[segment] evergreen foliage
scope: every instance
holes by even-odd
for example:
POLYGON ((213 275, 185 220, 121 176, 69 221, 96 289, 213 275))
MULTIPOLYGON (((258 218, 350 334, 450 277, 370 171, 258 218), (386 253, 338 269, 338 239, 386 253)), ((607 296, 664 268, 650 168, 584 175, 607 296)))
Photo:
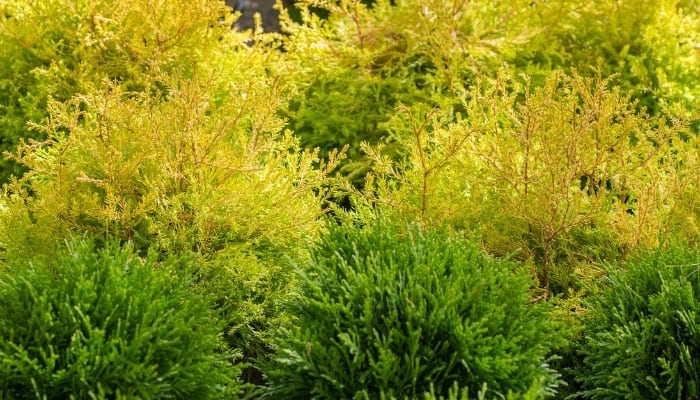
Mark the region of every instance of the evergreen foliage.
POLYGON ((403 232, 387 222, 361 227, 329 225, 329 232, 314 251, 310 263, 301 267, 301 296, 291 305, 296 327, 281 331, 275 341, 277 356, 266 369, 272 399, 325 399, 418 398, 432 392, 434 396, 457 396, 454 384, 474 394, 488 390, 487 397, 530 394, 534 398, 542 398, 552 394, 557 375, 546 365, 546 356, 559 341, 560 326, 552 319, 546 304, 527 304, 530 278, 511 262, 495 260, 480 253, 473 242, 439 232, 423 232, 413 225, 403 232))
POLYGON ((189 288, 192 278, 187 278, 188 268, 183 268, 178 261, 156 263, 153 256, 141 260, 130 248, 122 249, 113 245, 99 251, 89 242, 69 242, 68 250, 60 253, 52 263, 40 263, 24 260, 11 261, 7 272, 0 275, 0 375, 0 397, 4 399, 100 399, 129 398, 156 399, 175 398, 222 399, 235 397, 241 386, 236 380, 241 368, 232 365, 235 355, 224 349, 219 325, 206 297, 195 295, 189 288))
POLYGON ((583 366, 577 371, 577 379, 583 384, 584 390, 581 394, 584 398, 603 399, 653 398, 658 399, 691 399, 700 397, 700 334, 698 322, 700 311, 697 298, 700 291, 700 277, 699 270, 700 254, 697 249, 673 246, 669 248, 646 253, 631 260, 622 267, 611 267, 602 292, 589 299, 590 312, 584 320, 584 342, 580 351, 584 359, 583 366))
POLYGON ((697 8, 691 2, 663 1, 546 1, 378 1, 369 6, 354 0, 297 2, 301 22, 284 21, 286 58, 297 72, 293 79, 302 85, 284 112, 303 146, 320 148, 322 153, 348 145, 348 161, 339 169, 350 182, 345 191, 360 195, 341 205, 384 206, 404 218, 479 229, 487 251, 503 255, 519 250, 522 257, 536 260, 538 280, 545 292, 565 293, 599 274, 598 260, 624 257, 638 249, 657 245, 660 236, 670 236, 692 242, 698 226, 698 202, 689 189, 697 177, 697 110, 700 65, 697 8))
MULTIPOLYGON (((554 394, 554 384, 577 373, 581 378, 554 395, 588 397, 698 398, 693 318, 697 274, 693 268, 700 233, 700 8, 696 0, 296 0, 293 8, 282 13, 283 34, 230 30, 234 16, 221 0, 0 0, 0 291, 21 301, 49 301, 11 288, 30 287, 58 296, 50 309, 2 308, 0 315, 32 318, 65 332, 46 316, 71 319, 70 329, 95 328, 80 304, 93 277, 122 276, 107 290, 141 286, 112 265, 150 266, 157 270, 154 286, 168 281, 194 298, 203 318, 215 318, 227 350, 208 359, 218 365, 239 363, 203 378, 214 398, 240 385, 223 375, 235 374, 261 385, 245 395, 256 396, 265 383, 257 364, 276 359, 265 367, 271 382, 268 396, 301 398, 537 399, 554 394), (587 303, 593 310, 583 323, 584 299, 607 274, 602 266, 633 258, 625 268, 613 268, 601 295, 587 303), (59 297, 73 289, 62 277, 75 275, 81 290, 73 297, 59 297), (576 338, 545 363, 550 346, 576 338), (330 211, 341 226, 330 226, 324 234, 323 215, 330 211), (456 239, 455 231, 478 237, 478 241, 456 239), (64 244, 78 236, 93 244, 64 244), (171 259, 187 259, 185 273, 171 259), (272 345, 271 329, 283 332, 272 345), (667 243, 679 246, 649 254, 667 243), (566 330, 546 318, 566 321, 566 330)), ((89 350, 104 344, 112 360, 125 360, 128 354, 100 341, 98 333, 53 344, 55 336, 27 336, 78 355, 58 360, 57 350, 35 354, 30 349, 3 365, 2 373, 35 377, 33 386, 18 386, 17 375, 0 375, 0 397, 40 396, 50 383, 69 378, 76 397, 169 397, 168 388, 136 394, 109 386, 83 388, 111 371, 90 364, 89 350)), ((137 296, 143 315, 164 309, 137 296)), ((26 328, 15 321, 0 327, 12 333, 26 328)), ((56 383, 47 398, 69 396, 56 383)), ((175 351, 174 342, 156 343, 175 351)))
POLYGON ((306 147, 320 147, 323 153, 350 144, 348 161, 340 170, 360 187, 369 163, 360 148, 360 142, 385 145, 385 153, 393 157, 403 156, 403 140, 409 132, 406 121, 394 119, 395 107, 403 105, 423 114, 438 106, 447 113, 459 108, 459 100, 479 76, 491 76, 498 70, 502 59, 511 54, 524 38, 519 21, 521 17, 512 9, 526 9, 526 1, 489 1, 488 5, 451 1, 376 1, 370 7, 358 0, 324 1, 299 1, 295 6, 301 9, 301 23, 295 23, 287 19, 282 26, 289 35, 285 40, 285 48, 289 51, 287 59, 296 67, 295 81, 303 85, 298 95, 291 99, 286 115, 290 117, 290 125, 306 147), (323 18, 310 10, 328 11, 323 18), (501 41, 500 35, 506 35, 511 41, 501 41))
POLYGON ((285 21, 282 26, 289 35, 285 41, 288 57, 298 72, 295 81, 302 83, 302 91, 292 99, 286 113, 290 119, 290 125, 301 138, 303 145, 312 148, 318 146, 324 151, 349 145, 349 162, 341 169, 358 186, 362 186, 361 178, 369 167, 358 146, 362 142, 385 145, 384 154, 396 159, 406 153, 406 141, 411 139, 411 130, 406 118, 396 117, 395 106, 406 107, 418 116, 438 107, 445 115, 469 116, 460 101, 471 96, 478 80, 496 77, 501 70, 514 77, 529 76, 534 87, 540 87, 552 73, 576 71, 585 78, 613 78, 622 95, 635 101, 636 109, 655 117, 680 118, 693 123, 697 132, 697 115, 692 111, 698 107, 700 67, 697 6, 693 2, 663 1, 496 1, 378 0, 369 7, 359 0, 307 0, 297 2, 295 12, 300 22, 285 21))
MULTIPOLYGON (((576 268, 583 268, 582 275, 590 278, 596 274, 595 262, 601 259, 614 259, 636 249, 656 246, 660 233, 684 236, 688 225, 668 223, 679 210, 694 208, 691 196, 668 196, 686 190, 677 177, 691 175, 697 168, 695 152, 697 137, 682 139, 683 125, 637 112, 633 103, 608 81, 558 73, 550 76, 542 87, 520 86, 506 76, 485 82, 463 106, 469 116, 455 122, 438 111, 422 117, 404 109, 412 130, 411 153, 405 162, 393 162, 375 149, 365 147, 375 163, 364 192, 346 189, 355 193, 359 203, 370 207, 374 204, 399 218, 409 217, 431 224, 447 223, 459 229, 479 229, 488 252, 505 255, 520 248, 522 257, 534 259, 539 269, 537 276, 542 287, 560 293, 577 286, 576 268)), ((685 219, 695 221, 689 212, 685 219)))
POLYGON ((47 140, 22 142, 14 158, 29 170, 22 178, 6 185, 0 198, 0 253, 8 259, 51 258, 67 237, 86 234, 98 241, 108 238, 133 243, 139 253, 157 247, 163 256, 193 253, 201 270, 200 286, 216 294, 222 318, 231 318, 225 331, 233 346, 255 354, 264 349, 265 331, 278 315, 277 302, 284 297, 289 283, 282 263, 283 257, 304 257, 303 244, 320 230, 325 180, 337 161, 319 165, 316 153, 302 151, 291 133, 280 130, 284 122, 274 114, 290 93, 290 83, 282 80, 276 59, 281 55, 269 49, 276 43, 260 36, 255 47, 244 42, 251 37, 232 32, 212 55, 212 62, 193 65, 193 70, 156 75, 159 92, 128 91, 121 85, 108 85, 74 97, 65 102, 49 101, 47 121, 35 127, 45 133, 47 140))
MULTIPOLYGON (((229 12, 221 1, 207 0, 139 1, 89 0, 73 0, 39 1, 10 0, 0 2, 0 152, 13 153, 20 140, 28 138, 43 139, 41 132, 29 129, 27 122, 40 123, 47 116, 46 107, 48 99, 67 101, 75 94, 87 92, 94 87, 104 87, 106 82, 118 83, 127 90, 148 92, 158 89, 151 84, 159 74, 182 69, 190 70, 195 64, 210 57, 220 38, 226 34, 230 23, 229 12)), ((12 160, 3 159, 0 163, 0 183, 7 183, 11 174, 19 175, 26 170, 12 160)))
POLYGON ((698 89, 700 66, 698 29, 700 10, 695 1, 657 0, 596 1, 574 0, 575 1, 532 2, 531 6, 535 12, 528 23, 537 33, 515 59, 515 67, 533 75, 545 77, 552 68, 574 68, 589 76, 592 66, 605 77, 616 77, 615 84, 620 86, 622 93, 636 101, 638 110, 645 109, 649 115, 698 119, 689 111, 697 107, 700 100, 698 89))

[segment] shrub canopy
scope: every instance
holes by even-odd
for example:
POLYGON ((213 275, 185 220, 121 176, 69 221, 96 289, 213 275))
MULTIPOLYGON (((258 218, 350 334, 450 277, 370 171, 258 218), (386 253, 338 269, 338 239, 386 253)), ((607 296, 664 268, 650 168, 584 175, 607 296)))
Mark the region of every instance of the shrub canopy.
POLYGON ((673 247, 637 256, 622 267, 611 267, 603 291, 588 301, 591 311, 584 320, 584 342, 580 352, 585 361, 577 373, 577 379, 583 384, 584 390, 581 394, 588 399, 625 399, 632 398, 687 399, 700 397, 700 332, 698 328, 700 319, 700 308, 698 300, 700 293, 700 252, 683 247, 673 247))
POLYGON ((277 356, 267 371, 273 398, 288 399, 415 397, 431 392, 446 396, 454 383, 474 394, 487 388, 490 394, 533 393, 541 398, 551 393, 556 376, 546 365, 546 355, 559 341, 559 326, 550 316, 547 304, 528 304, 529 277, 513 263, 492 259, 479 252, 474 243, 437 232, 423 232, 413 225, 405 231, 394 228, 387 222, 361 228, 349 226, 329 226, 330 231, 314 251, 311 263, 302 266, 301 296, 291 305, 296 327, 281 332, 275 341, 277 356))
POLYGON ((6 273, 0 275, 0 388, 0 397, 13 399, 56 398, 137 398, 150 399, 183 398, 221 399, 234 397, 241 387, 236 378, 241 369, 232 365, 235 355, 223 347, 219 324, 210 306, 210 299, 196 295, 188 288, 192 281, 187 275, 189 268, 176 261, 156 263, 153 256, 143 260, 129 248, 122 249, 112 245, 100 251, 88 242, 73 242, 50 263, 38 263, 27 260, 13 262, 6 273))

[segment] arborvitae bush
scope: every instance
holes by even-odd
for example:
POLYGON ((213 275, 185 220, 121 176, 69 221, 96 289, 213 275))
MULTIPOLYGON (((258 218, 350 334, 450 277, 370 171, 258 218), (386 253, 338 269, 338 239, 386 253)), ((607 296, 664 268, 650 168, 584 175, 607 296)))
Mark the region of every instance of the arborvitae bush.
POLYGON ((653 115, 696 121, 700 67, 697 7, 692 2, 619 0, 587 1, 540 1, 378 0, 370 7, 357 0, 307 0, 295 3, 301 12, 300 23, 285 21, 287 58, 296 66, 298 82, 303 90, 291 100, 286 115, 305 146, 319 146, 324 151, 349 145, 350 163, 344 166, 343 173, 356 179, 366 172, 368 162, 357 145, 362 142, 387 145, 382 152, 394 158, 404 155, 411 137, 411 129, 406 118, 396 118, 395 106, 404 106, 417 115, 425 114, 438 107, 445 115, 470 117, 459 101, 473 96, 476 82, 505 70, 518 79, 521 74, 531 75, 533 88, 541 86, 552 73, 560 69, 569 72, 574 68, 584 77, 614 77, 622 95, 636 100, 635 110, 653 115), (323 19, 308 10, 325 10, 323 19))
POLYGON ((188 268, 177 261, 155 263, 152 255, 143 260, 129 248, 122 249, 113 245, 98 251, 90 242, 73 242, 50 263, 37 263, 30 261, 13 261, 0 278, 0 399, 131 398, 151 399, 168 398, 234 398, 242 385, 236 380, 241 368, 233 365, 235 355, 223 347, 219 323, 210 307, 210 299, 195 294, 189 289, 192 279, 187 277, 188 268))
POLYGON ((256 353, 272 318, 278 315, 276 305, 287 287, 281 259, 303 257, 305 240, 319 232, 324 192, 320 189, 333 165, 319 165, 315 153, 301 151, 291 132, 281 132, 282 121, 274 112, 293 90, 277 69, 275 44, 257 36, 255 46, 246 44, 247 35, 232 33, 221 42, 210 63, 192 64, 192 70, 157 75, 160 93, 129 91, 119 85, 97 88, 64 102, 49 101, 49 117, 43 124, 33 126, 46 134, 47 141, 24 141, 14 157, 29 170, 20 180, 6 186, 0 199, 0 252, 4 258, 51 258, 64 239, 74 234, 132 242, 139 253, 156 246, 163 256, 185 253, 195 255, 203 277, 199 283, 218 295, 217 307, 232 318, 226 328, 228 339, 238 347, 256 353), (229 309, 244 310, 229 314, 229 309))
MULTIPOLYGON (((681 138, 682 124, 653 117, 635 110, 635 104, 609 80, 584 78, 577 73, 567 76, 557 72, 546 79, 543 87, 527 87, 511 90, 502 81, 496 84, 496 92, 490 91, 475 102, 472 114, 466 123, 470 128, 462 159, 477 170, 464 179, 470 187, 484 186, 473 191, 476 200, 488 204, 482 210, 495 216, 484 230, 489 235, 492 248, 500 252, 519 247, 540 264, 539 281, 545 287, 560 293, 576 286, 575 269, 606 258, 622 256, 631 251, 656 244, 671 202, 663 197, 663 192, 672 190, 662 181, 673 178, 684 167, 672 156, 682 154, 682 145, 674 148, 673 144, 681 138), (497 214, 499 207, 505 209, 502 220, 497 214)), ((581 274, 589 277, 595 270, 581 274)))
POLYGON ((315 153, 301 151, 291 132, 282 131, 284 121, 275 114, 297 88, 281 63, 280 45, 273 37, 233 31, 222 1, 209 0, 143 1, 116 2, 112 1, 59 0, 47 2, 0 1, 0 59, 0 83, 9 89, 0 93, 0 107, 7 106, 0 128, 15 143, 29 128, 34 139, 23 140, 12 152, 12 162, 23 167, 26 174, 5 186, 0 197, 0 259, 51 259, 64 240, 74 234, 132 243, 139 254, 156 247, 163 258, 179 254, 192 255, 199 270, 198 289, 215 296, 214 306, 223 320, 227 343, 250 357, 265 353, 267 329, 284 321, 278 305, 290 289, 290 274, 283 269, 282 259, 304 257, 303 243, 318 232, 324 194, 322 186, 335 161, 320 166, 315 153), (1 101, 5 92, 9 102, 1 101))
POLYGON ((359 0, 311 0, 298 2, 294 5, 301 10, 301 23, 283 20, 283 28, 288 34, 284 42, 288 60, 295 66, 295 80, 303 89, 291 100, 286 112, 292 128, 301 139, 302 144, 310 148, 319 147, 324 152, 350 144, 348 163, 340 170, 358 183, 367 169, 367 161, 360 149, 361 141, 386 145, 385 153, 395 157, 403 155, 401 138, 411 134, 404 121, 394 120, 395 106, 404 105, 421 114, 439 106, 447 112, 459 107, 459 99, 478 76, 493 76, 502 64, 527 37, 522 30, 527 1, 512 1, 468 2, 452 1, 380 0, 368 7, 359 0), (327 12, 323 19, 311 11, 319 9, 327 12))
POLYGON ((22 143, 15 158, 30 169, 23 178, 5 188, 3 220, 11 222, 0 228, 0 241, 5 252, 21 255, 33 254, 69 232, 105 234, 133 241, 139 250, 155 243, 166 252, 191 251, 210 254, 224 249, 227 244, 272 243, 281 246, 291 245, 320 226, 316 219, 321 213, 321 195, 314 191, 330 167, 317 168, 315 154, 300 151, 291 134, 279 132, 280 121, 274 117, 274 106, 285 97, 275 78, 264 76, 262 61, 252 54, 230 54, 231 64, 226 76, 220 68, 198 77, 165 78, 168 95, 155 97, 124 91, 116 87, 79 96, 66 103, 50 102, 50 118, 39 128, 46 132, 48 141, 22 143), (26 240, 11 240, 19 236, 26 240))
MULTIPOLYGON (((230 26, 229 12, 222 1, 213 0, 133 1, 95 0, 71 0, 41 1, 9 0, 0 3, 0 121, 0 153, 6 151, 13 152, 21 137, 43 138, 40 131, 30 131, 26 122, 40 123, 47 114, 46 105, 49 98, 65 101, 77 93, 84 93, 94 87, 102 87, 108 81, 122 85, 129 90, 148 91, 159 90, 151 84, 157 75, 180 69, 191 69, 193 65, 209 58, 230 26)), ((0 183, 6 183, 10 174, 19 174, 25 170, 11 160, 0 160, 0 183)))
POLYGON ((483 82, 482 86, 464 106, 468 117, 454 121, 438 112, 425 116, 404 110, 412 130, 411 152, 406 162, 392 162, 374 149, 366 147, 376 163, 364 192, 358 196, 396 216, 414 218, 433 224, 447 223, 460 229, 476 229, 481 233, 482 245, 491 253, 504 255, 520 249, 519 257, 535 259, 540 286, 560 294, 578 286, 577 277, 590 278, 599 273, 596 261, 624 256, 637 249, 656 246, 660 233, 691 239, 693 234, 677 215, 694 222, 697 202, 679 176, 691 177, 697 169, 696 138, 682 136, 683 124, 637 112, 633 103, 607 80, 553 73, 541 87, 519 86, 505 76, 483 82))
POLYGON ((515 58, 515 67, 542 76, 553 68, 575 68, 585 74, 592 72, 590 66, 597 66, 604 77, 617 75, 616 84, 621 87, 623 94, 628 95, 637 102, 637 108, 655 116, 664 115, 676 117, 689 117, 688 111, 696 108, 700 99, 698 89, 700 70, 700 59, 698 49, 700 38, 698 31, 700 10, 695 2, 668 0, 608 0, 592 2, 584 0, 532 2, 533 16, 528 23, 537 33, 515 58), (676 109, 681 104, 686 110, 676 109))
POLYGON ((581 393, 585 398, 598 399, 695 399, 700 397, 700 331, 698 322, 700 318, 700 251, 687 247, 674 246, 639 255, 621 267, 611 267, 602 292, 589 299, 590 311, 584 321, 584 342, 580 352, 584 360, 583 365, 576 373, 585 390, 581 393))
POLYGON ((337 399, 419 398, 432 391, 434 396, 447 396, 455 384, 475 395, 486 388, 488 396, 529 393, 536 399, 552 393, 557 375, 547 366, 546 358, 551 349, 561 341, 559 325, 553 321, 546 304, 527 304, 531 278, 514 263, 493 259, 482 254, 473 242, 440 232, 425 232, 413 225, 403 232, 385 221, 361 228, 352 226, 329 226, 329 230, 313 253, 311 263, 301 266, 301 294, 291 307, 296 327, 281 331, 274 342, 277 356, 265 369, 270 383, 269 396, 282 399, 337 399))

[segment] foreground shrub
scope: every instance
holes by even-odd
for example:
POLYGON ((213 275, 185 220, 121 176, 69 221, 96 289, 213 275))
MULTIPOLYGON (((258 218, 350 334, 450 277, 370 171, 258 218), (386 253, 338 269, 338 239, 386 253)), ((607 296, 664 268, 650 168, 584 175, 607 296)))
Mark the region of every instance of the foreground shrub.
POLYGON ((487 388, 489 396, 530 391, 540 397, 552 392, 555 376, 545 363, 545 357, 558 340, 557 328, 543 303, 527 305, 530 280, 526 274, 517 272, 514 264, 489 258, 479 252, 474 243, 435 232, 424 233, 414 227, 402 232, 387 226, 373 225, 362 229, 345 226, 333 226, 317 248, 302 278, 302 294, 292 307, 297 328, 282 331, 276 340, 277 356, 273 364, 266 366, 271 397, 284 399, 373 398, 417 398, 432 392, 433 397, 447 396, 455 383, 474 395, 487 388))
POLYGON ((0 379, 0 398, 20 399, 99 398, 230 398, 234 396, 238 385, 234 379, 240 370, 231 364, 232 355, 221 351, 220 329, 204 298, 194 295, 185 279, 178 279, 174 263, 162 263, 156 266, 151 258, 144 261, 128 250, 113 248, 97 251, 88 243, 71 244, 69 251, 59 255, 55 264, 15 263, 0 279, 0 379))
POLYGON ((585 342, 582 347, 581 352, 585 359, 577 374, 585 390, 581 393, 585 398, 598 399, 690 399, 700 397, 700 306, 698 302, 700 291, 700 252, 684 248, 673 248, 666 251, 659 251, 637 258, 629 263, 626 269, 616 267, 610 271, 607 288, 598 296, 592 298, 590 304, 592 311, 584 323, 585 342))

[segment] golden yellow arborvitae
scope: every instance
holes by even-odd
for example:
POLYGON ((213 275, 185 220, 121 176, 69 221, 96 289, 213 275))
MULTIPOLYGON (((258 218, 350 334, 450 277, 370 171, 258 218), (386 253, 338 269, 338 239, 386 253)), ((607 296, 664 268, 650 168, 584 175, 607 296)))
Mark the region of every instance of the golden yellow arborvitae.
POLYGON ((518 251, 536 261, 541 287, 559 292, 575 285, 577 274, 595 274, 594 261, 615 258, 637 248, 656 246, 662 238, 695 233, 670 224, 669 216, 697 211, 697 198, 679 178, 697 172, 696 137, 688 135, 682 124, 637 112, 634 104, 607 80, 555 73, 540 87, 521 86, 503 76, 496 80, 486 81, 464 105, 466 117, 455 122, 443 119, 437 111, 427 116, 406 114, 413 132, 410 158, 404 163, 394 163, 372 148, 367 148, 375 160, 375 168, 363 193, 356 192, 358 200, 381 205, 392 215, 416 218, 432 224, 447 224, 455 228, 479 231, 487 251, 503 255, 518 251), (672 191, 682 191, 686 197, 673 196, 672 191))
MULTIPOLYGON (((47 116, 46 107, 49 98, 66 101, 76 94, 86 93, 96 87, 104 88, 106 82, 119 85, 130 91, 159 90, 151 84, 161 74, 180 70, 192 73, 191 69, 196 63, 210 59, 219 46, 220 39, 228 33, 231 22, 231 14, 222 1, 211 0, 135 1, 93 0, 9 0, 0 2, 0 116, 0 152, 13 152, 21 138, 43 139, 41 132, 28 130, 27 122, 39 123, 47 116)), ((25 170, 12 161, 2 158, 0 162, 0 184, 9 181, 10 174, 21 175, 25 170)))

